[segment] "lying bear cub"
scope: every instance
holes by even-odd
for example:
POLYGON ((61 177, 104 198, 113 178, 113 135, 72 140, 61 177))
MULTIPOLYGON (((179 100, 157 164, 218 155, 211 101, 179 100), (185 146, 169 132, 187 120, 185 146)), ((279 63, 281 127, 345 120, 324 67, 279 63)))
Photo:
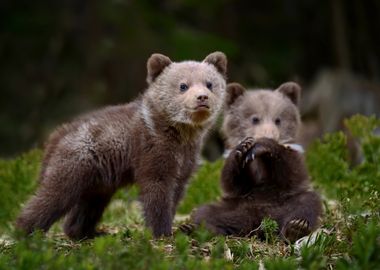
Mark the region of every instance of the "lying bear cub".
POLYGON ((301 89, 298 84, 290 82, 282 85, 274 91, 268 90, 245 91, 241 85, 235 83, 227 85, 227 101, 223 129, 228 147, 235 145, 229 153, 222 171, 221 184, 224 194, 220 202, 202 206, 195 211, 192 216, 193 225, 183 225, 179 228, 183 231, 188 232, 201 223, 208 229, 214 233, 224 235, 249 236, 255 234, 261 237, 260 224, 265 217, 271 218, 277 222, 280 236, 292 242, 308 234, 317 228, 322 209, 320 197, 311 189, 301 147, 294 143, 301 123, 298 107, 301 89))

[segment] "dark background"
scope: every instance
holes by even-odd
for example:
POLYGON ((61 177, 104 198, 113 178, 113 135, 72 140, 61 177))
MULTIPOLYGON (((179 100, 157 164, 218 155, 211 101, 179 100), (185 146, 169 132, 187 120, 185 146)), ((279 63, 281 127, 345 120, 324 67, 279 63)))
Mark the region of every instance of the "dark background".
MULTIPOLYGON (((165 54, 175 61, 190 59, 201 60, 212 51, 219 50, 225 52, 229 59, 229 81, 237 81, 248 87, 276 87, 284 81, 295 80, 303 86, 304 94, 302 112, 305 124, 302 141, 306 143, 325 132, 341 128, 342 119, 354 113, 374 114, 379 115, 380 99, 380 0, 339 0, 325 1, 315 0, 249 1, 216 0, 206 1, 195 0, 157 1, 109 0, 23 1, 0 1, 0 156, 10 157, 34 147, 40 147, 48 134, 55 126, 81 113, 109 104, 123 103, 131 100, 145 89, 146 60, 154 51, 165 54)), ((213 158, 218 151, 210 150, 206 155, 213 158)), ((219 140, 213 134, 210 145, 219 140)))

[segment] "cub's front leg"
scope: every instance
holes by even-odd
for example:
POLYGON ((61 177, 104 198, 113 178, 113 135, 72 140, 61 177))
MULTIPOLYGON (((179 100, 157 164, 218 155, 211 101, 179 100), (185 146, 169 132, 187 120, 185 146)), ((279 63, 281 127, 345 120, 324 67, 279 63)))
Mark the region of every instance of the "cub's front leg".
POLYGON ((152 177, 152 178, 146 180, 140 184, 140 194, 139 198, 142 204, 144 213, 145 221, 146 225, 151 229, 154 237, 157 238, 161 236, 170 236, 171 234, 173 214, 172 215, 173 193, 172 187, 167 183, 169 182, 162 179, 152 177))
POLYGON ((156 238, 162 236, 170 236, 172 233, 172 227, 174 200, 175 189, 176 185, 175 174, 176 167, 175 166, 176 162, 168 158, 164 160, 157 158, 152 158, 152 160, 163 160, 160 162, 154 162, 147 164, 140 169, 138 175, 136 175, 137 184, 140 190, 139 199, 142 203, 146 226, 151 229, 154 237, 156 238))
POLYGON ((246 173, 245 166, 249 163, 251 152, 251 150, 254 145, 254 140, 252 137, 248 137, 242 141, 236 148, 232 150, 225 162, 222 172, 221 179, 221 184, 224 191, 228 197, 233 197, 241 195, 248 190, 252 182, 249 178, 251 176, 246 173))
POLYGON ((286 147, 280 144, 276 141, 272 139, 263 137, 263 138, 256 139, 254 144, 250 150, 249 157, 251 157, 251 159, 260 158, 267 159, 271 159, 275 161, 283 158, 282 157, 285 153, 287 149, 286 147))
POLYGON ((269 168, 272 180, 280 187, 287 188, 299 186, 300 189, 302 185, 309 178, 303 156, 299 152, 288 147, 280 144, 275 140, 267 138, 261 138, 256 140, 254 145, 251 149, 251 156, 255 159, 260 159, 269 168))

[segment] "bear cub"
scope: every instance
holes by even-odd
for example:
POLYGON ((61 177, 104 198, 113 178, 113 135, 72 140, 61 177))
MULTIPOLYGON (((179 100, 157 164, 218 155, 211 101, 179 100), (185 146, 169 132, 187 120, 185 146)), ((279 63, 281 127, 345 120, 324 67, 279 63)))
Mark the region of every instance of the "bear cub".
POLYGON ((75 239, 90 238, 97 235, 96 226, 112 196, 118 188, 132 184, 138 184, 140 192, 139 198, 142 203, 146 225, 152 230, 154 237, 171 235, 172 222, 178 203, 183 195, 185 186, 196 165, 203 139, 215 120, 223 105, 225 96, 227 60, 223 53, 217 51, 207 56, 203 62, 190 61, 174 62, 164 55, 154 54, 147 60, 147 77, 148 87, 144 94, 131 103, 117 106, 111 106, 78 118, 72 122, 59 127, 50 137, 46 146, 38 189, 23 209, 16 222, 16 226, 29 234, 37 229, 47 231, 55 221, 65 216, 64 231, 69 237, 75 239))
MULTIPOLYGON (((227 96, 223 130, 226 137, 226 146, 232 148, 226 160, 222 171, 221 184, 224 194, 220 202, 202 206, 193 213, 192 219, 196 226, 204 222, 206 228, 217 234, 226 235, 249 236, 254 234, 263 237, 260 225, 265 216, 277 221, 280 236, 292 242, 308 234, 317 228, 322 211, 322 205, 319 195, 311 189, 301 147, 295 143, 297 132, 301 124, 299 111, 297 107, 300 97, 301 89, 299 85, 292 82, 282 84, 276 91, 264 90, 246 91, 241 85, 234 83, 227 85, 227 96)), ((180 227, 184 231, 192 230, 194 226, 184 226, 180 227)))

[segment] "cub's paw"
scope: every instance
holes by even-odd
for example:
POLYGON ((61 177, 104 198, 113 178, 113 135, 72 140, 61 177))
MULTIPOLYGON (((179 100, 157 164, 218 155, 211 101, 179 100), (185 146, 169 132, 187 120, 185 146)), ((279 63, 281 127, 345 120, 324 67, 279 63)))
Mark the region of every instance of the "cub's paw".
POLYGON ((235 151, 235 155, 236 159, 240 165, 241 164, 244 167, 246 163, 247 163, 254 158, 252 156, 250 149, 251 150, 254 144, 254 139, 251 137, 247 137, 236 147, 235 151))
POLYGON ((70 239, 78 241, 82 240, 93 239, 99 237, 101 237, 106 236, 112 234, 104 230, 95 230, 97 231, 87 232, 86 233, 80 232, 73 232, 75 231, 66 232, 66 234, 70 239))
POLYGON ((252 149, 252 151, 253 155, 258 157, 261 156, 265 155, 276 156, 279 152, 282 147, 279 143, 272 139, 266 138, 261 138, 257 140, 256 141, 252 149))
POLYGON ((311 230, 309 222, 305 219, 293 219, 287 223, 286 227, 283 233, 284 237, 291 242, 294 242, 300 238, 307 235, 311 233, 312 230, 311 230))
POLYGON ((182 224, 178 226, 178 230, 188 235, 190 235, 197 227, 197 225, 193 223, 184 223, 186 224, 182 224))

